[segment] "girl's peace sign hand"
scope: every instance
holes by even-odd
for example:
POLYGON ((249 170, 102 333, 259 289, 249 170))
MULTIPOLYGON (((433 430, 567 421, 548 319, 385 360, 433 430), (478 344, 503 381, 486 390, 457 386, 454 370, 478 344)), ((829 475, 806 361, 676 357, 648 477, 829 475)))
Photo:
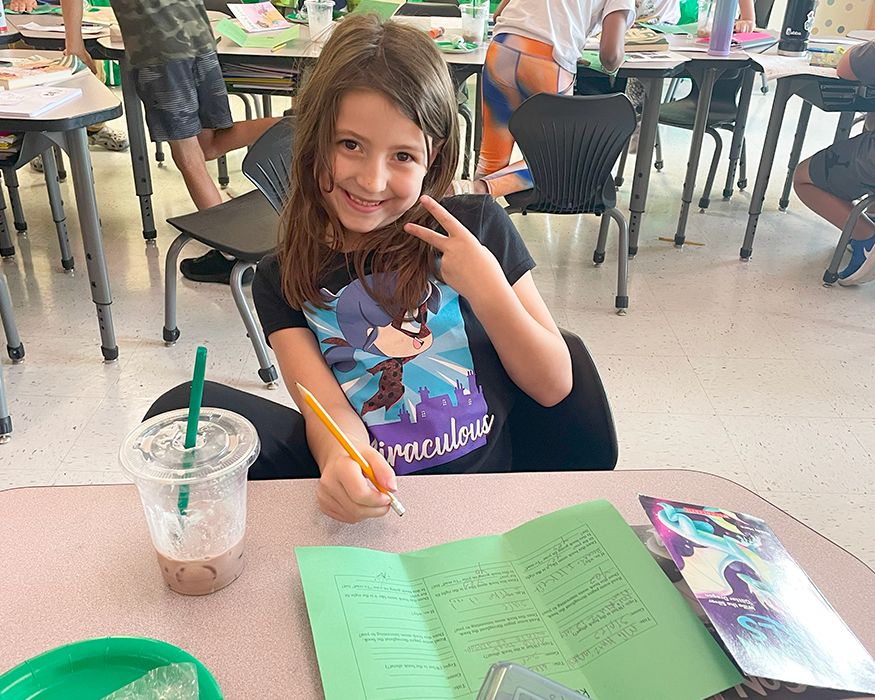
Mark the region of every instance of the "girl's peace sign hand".
POLYGON ((496 284, 508 284, 498 261, 489 249, 482 245, 476 237, 438 202, 426 194, 419 199, 424 207, 446 231, 447 236, 425 227, 410 222, 404 226, 405 231, 417 237, 441 251, 441 274, 445 282, 458 293, 471 301, 480 292, 494 290, 496 284))

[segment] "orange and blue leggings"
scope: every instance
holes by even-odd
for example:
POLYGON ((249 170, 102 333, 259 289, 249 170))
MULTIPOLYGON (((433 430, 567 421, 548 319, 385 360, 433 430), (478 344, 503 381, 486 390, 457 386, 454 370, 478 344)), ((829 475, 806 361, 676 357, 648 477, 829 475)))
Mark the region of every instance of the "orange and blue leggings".
POLYGON ((575 76, 553 61, 553 49, 550 45, 513 34, 500 34, 492 41, 487 52, 483 75, 483 134, 480 154, 475 177, 482 178, 490 193, 496 197, 532 188, 532 180, 525 161, 510 163, 514 140, 508 128, 511 116, 524 100, 538 93, 571 94, 575 76))

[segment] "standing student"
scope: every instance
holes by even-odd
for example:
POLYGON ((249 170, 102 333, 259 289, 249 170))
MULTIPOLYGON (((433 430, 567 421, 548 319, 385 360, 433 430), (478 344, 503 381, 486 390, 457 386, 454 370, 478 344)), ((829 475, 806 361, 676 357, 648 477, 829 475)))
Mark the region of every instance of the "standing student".
MULTIPOLYGON (((199 211, 221 204, 221 195, 206 167, 206 162, 252 143, 279 118, 270 118, 233 122, 224 81, 216 52, 216 43, 202 0, 110 0, 125 41, 125 56, 132 70, 137 92, 144 105, 151 140, 168 142, 174 162, 182 173, 188 191, 199 211)), ((183 260, 179 267, 183 275, 195 281, 228 283, 234 262, 214 250, 198 258, 183 260)), ((83 11, 82 0, 61 0, 66 32, 66 53, 77 55, 92 68, 93 63, 85 48, 81 30, 83 11)))
POLYGON ((618 69, 624 58, 624 34, 635 18, 635 0, 502 0, 495 12, 494 37, 487 52, 482 81, 483 115, 483 138, 474 181, 454 181, 453 193, 489 193, 496 197, 532 188, 532 181, 524 160, 510 164, 514 140, 508 128, 510 117, 523 101, 537 93, 572 94, 578 61, 588 38, 601 30, 599 58, 606 71, 612 73, 618 69))
MULTIPOLYGON (((794 173, 794 189, 805 205, 838 228, 842 229, 854 205, 854 201, 875 190, 875 131, 870 130, 871 120, 867 118, 867 129, 853 138, 835 143, 799 164, 794 173)), ((852 233, 850 243, 851 255, 848 265, 838 275, 838 283, 843 286, 854 286, 875 280, 875 225, 868 214, 860 216, 852 233)), ((859 81, 866 85, 875 85, 875 41, 855 46, 843 55, 837 67, 837 74, 840 78, 859 81)))
MULTIPOLYGON (((252 291, 266 337, 274 349, 285 384, 305 416, 248 395, 228 396, 225 405, 244 414, 253 400, 261 403, 260 415, 284 414, 261 438, 269 443, 272 476, 319 476, 318 505, 324 513, 345 523, 385 515, 390 497, 373 489, 357 465, 299 396, 296 381, 311 391, 361 452, 386 490, 396 491, 395 474, 507 471, 513 468, 507 417, 520 390, 545 407, 559 403, 572 389, 570 354, 531 277, 534 262, 506 213, 490 196, 460 196, 437 201, 450 185, 458 160, 459 137, 453 84, 438 49, 425 33, 400 23, 355 13, 336 26, 298 100, 289 201, 281 218, 279 250, 259 263, 252 291)), ((185 385, 159 400, 150 415, 185 400, 185 385)))

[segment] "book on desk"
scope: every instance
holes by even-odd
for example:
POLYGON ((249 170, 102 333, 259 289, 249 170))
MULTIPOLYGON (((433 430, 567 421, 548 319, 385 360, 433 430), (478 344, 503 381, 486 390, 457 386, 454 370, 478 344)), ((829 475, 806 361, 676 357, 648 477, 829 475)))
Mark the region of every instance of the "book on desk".
MULTIPOLYGON (((300 547, 296 549, 326 700, 394 700, 428 688, 428 699, 471 700, 491 662, 513 661, 599 700, 697 700, 709 696, 745 699, 745 687, 753 688, 757 681, 742 676, 725 650, 726 640, 710 633, 618 513, 607 501, 594 501, 545 515, 504 534, 459 541, 403 555, 346 547, 300 547)), ((843 636, 834 632, 843 625, 836 615, 828 643, 847 654, 856 669, 819 668, 847 692, 819 696, 821 700, 875 691, 875 663, 845 627, 843 636)), ((779 675, 790 684, 812 679, 785 665, 779 675)), ((802 666, 822 666, 816 645, 802 666)), ((762 548, 760 560, 770 564, 772 549, 762 548)), ((763 585, 774 579, 760 574, 763 585)))

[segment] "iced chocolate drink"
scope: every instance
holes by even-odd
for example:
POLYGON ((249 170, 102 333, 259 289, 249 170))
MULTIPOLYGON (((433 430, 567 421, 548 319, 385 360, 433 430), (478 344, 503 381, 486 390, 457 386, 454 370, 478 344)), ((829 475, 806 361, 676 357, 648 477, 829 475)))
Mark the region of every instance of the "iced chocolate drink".
POLYGON ((218 409, 202 408, 195 447, 184 448, 187 410, 163 414, 143 423, 126 438, 120 450, 120 461, 123 469, 134 481, 138 488, 162 575, 172 590, 185 595, 205 595, 222 589, 240 577, 244 564, 247 471, 259 453, 259 438, 251 423, 235 413, 218 409))
POLYGON ((181 560, 171 559, 158 552, 157 557, 165 581, 175 592, 186 595, 205 595, 221 589, 233 582, 242 572, 244 565, 244 540, 242 539, 229 549, 215 556, 209 556, 196 560, 181 560))

